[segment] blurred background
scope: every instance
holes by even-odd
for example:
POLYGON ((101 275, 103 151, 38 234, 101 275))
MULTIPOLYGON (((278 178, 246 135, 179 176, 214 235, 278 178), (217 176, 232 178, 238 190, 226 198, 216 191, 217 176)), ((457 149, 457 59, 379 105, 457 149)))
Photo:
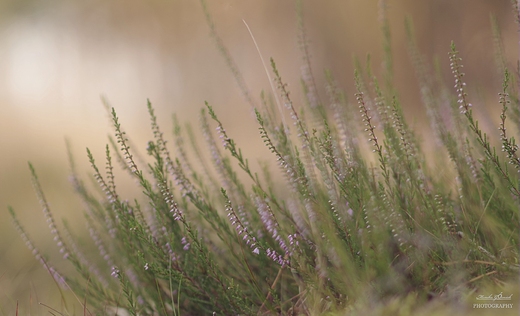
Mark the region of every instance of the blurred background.
MULTIPOLYGON (((90 174, 84 147, 89 147, 102 165, 107 135, 112 133, 110 122, 100 100, 104 95, 116 109, 125 130, 142 153, 151 136, 146 108, 147 97, 154 105, 164 132, 171 133, 171 114, 176 113, 181 121, 197 122, 200 110, 206 101, 213 105, 228 131, 252 160, 264 153, 252 113, 211 36, 200 2, 195 0, 112 0, 70 1, 0 0, 0 315, 13 315, 18 302, 21 315, 44 315, 49 309, 40 302, 62 311, 58 288, 26 247, 11 224, 6 206, 12 206, 30 236, 43 253, 48 253, 53 264, 67 271, 71 267, 61 263, 32 187, 27 162, 31 161, 35 166, 58 224, 65 217, 82 242, 88 242, 82 220, 82 209, 68 182, 69 175, 65 139, 70 139, 80 175, 90 174)), ((500 91, 501 79, 494 66, 490 14, 496 16, 501 29, 508 61, 514 66, 518 57, 518 32, 510 0, 388 0, 387 12, 391 27, 396 82, 404 108, 412 126, 420 126, 425 116, 413 70, 406 51, 405 16, 412 17, 419 47, 429 60, 438 57, 446 77, 450 79, 448 54, 453 39, 463 58, 468 86, 475 91, 472 101, 475 107, 498 107, 496 94, 500 91)), ((248 24, 265 59, 273 57, 295 100, 301 102, 299 81, 302 55, 298 47, 298 29, 295 1, 220 0, 207 3, 220 35, 240 70, 254 97, 258 98, 261 90, 270 91, 269 82, 244 21, 248 24)), ((363 61, 368 53, 372 55, 374 71, 381 73, 382 39, 379 19, 380 5, 378 0, 335 0, 319 1, 303 0, 304 21, 310 42, 313 70, 322 88, 324 69, 330 69, 349 97, 353 99, 353 57, 357 56, 363 61)), ((133 182, 117 184, 130 193, 133 182)))

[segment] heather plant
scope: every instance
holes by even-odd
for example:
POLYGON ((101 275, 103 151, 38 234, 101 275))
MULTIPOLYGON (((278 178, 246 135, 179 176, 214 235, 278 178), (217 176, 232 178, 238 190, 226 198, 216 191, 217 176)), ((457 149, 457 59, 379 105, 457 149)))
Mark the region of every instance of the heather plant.
POLYGON ((72 184, 85 206, 85 221, 98 255, 83 253, 65 224, 63 231, 57 227, 34 167, 30 165, 33 184, 51 233, 63 257, 76 268, 78 275, 63 275, 40 253, 11 208, 12 221, 31 251, 61 287, 73 291, 83 308, 83 315, 300 315, 365 313, 371 305, 374 313, 419 313, 422 305, 437 301, 462 313, 468 309, 459 304, 484 288, 518 282, 520 183, 520 160, 515 137, 519 137, 520 108, 517 72, 510 71, 504 59, 499 29, 493 24, 497 66, 504 79, 496 103, 501 108, 498 129, 491 134, 483 131, 474 115, 470 90, 466 85, 461 54, 453 42, 448 54, 453 82, 445 82, 439 72, 431 71, 415 43, 412 24, 407 20, 409 51, 431 126, 444 172, 438 172, 424 152, 423 145, 404 117, 404 110, 394 86, 388 21, 383 20, 385 63, 382 85, 368 63, 362 67, 358 61, 354 76, 355 91, 343 92, 330 71, 326 71, 326 97, 319 96, 311 65, 305 30, 300 16, 300 42, 303 59, 302 87, 305 104, 296 104, 273 59, 268 72, 274 87, 272 94, 262 92, 259 104, 249 91, 218 34, 206 7, 204 9, 213 35, 248 102, 254 109, 260 137, 272 155, 268 166, 257 171, 219 118, 225 114, 207 103, 200 113, 200 131, 209 155, 202 154, 200 140, 189 125, 182 125, 173 117, 173 134, 164 133, 157 123, 157 115, 149 100, 147 106, 153 138, 146 147, 147 159, 138 160, 115 110, 108 105, 115 136, 109 140, 102 163, 86 149, 98 190, 93 190, 78 175, 71 156, 72 184), (139 186, 143 195, 127 201, 120 196, 114 171, 116 162, 139 186), (395 308, 395 300, 403 303, 395 308))

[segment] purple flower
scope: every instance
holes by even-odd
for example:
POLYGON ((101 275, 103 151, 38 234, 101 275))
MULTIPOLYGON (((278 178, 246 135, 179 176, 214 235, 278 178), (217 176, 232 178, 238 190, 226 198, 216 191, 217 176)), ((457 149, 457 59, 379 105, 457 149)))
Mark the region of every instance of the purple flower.
POLYGON ((181 240, 182 245, 184 245, 183 248, 183 250, 188 251, 190 248, 190 244, 187 239, 186 237, 183 237, 181 240))
POLYGON ((115 266, 112 266, 111 271, 111 276, 117 278, 119 278, 120 274, 120 273, 119 269, 115 266))

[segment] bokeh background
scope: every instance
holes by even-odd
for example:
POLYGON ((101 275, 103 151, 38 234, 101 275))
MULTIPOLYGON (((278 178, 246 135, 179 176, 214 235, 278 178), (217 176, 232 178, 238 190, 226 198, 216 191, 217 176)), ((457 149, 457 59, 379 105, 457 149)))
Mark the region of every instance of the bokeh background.
MULTIPOLYGON (((48 253, 53 264, 64 270, 71 268, 61 263, 31 185, 27 162, 31 161, 36 168, 56 219, 65 218, 83 243, 88 243, 82 218, 82 209, 68 182, 69 175, 65 139, 69 138, 81 176, 90 173, 84 147, 89 147, 101 163, 111 126, 100 98, 104 95, 117 110, 124 128, 142 153, 151 135, 146 110, 147 97, 155 105, 163 131, 171 132, 171 114, 176 113, 181 121, 197 122, 199 113, 206 100, 213 105, 227 129, 252 160, 264 153, 251 111, 211 37, 200 2, 196 0, 114 0, 66 1, 0 0, 0 315, 13 315, 18 303, 20 315, 44 315, 50 310, 40 302, 64 312, 58 290, 51 278, 29 252, 11 224, 6 206, 12 206, 31 237, 44 253, 48 253)), ((395 59, 395 78, 407 116, 413 126, 422 128, 425 115, 420 103, 419 91, 407 53, 404 20, 407 15, 413 19, 418 45, 428 59, 438 58, 446 78, 450 78, 447 53, 453 39, 461 53, 475 107, 497 107, 496 93, 500 91, 501 79, 494 66, 490 14, 496 16, 502 32, 507 59, 513 66, 518 58, 518 29, 510 0, 388 0, 387 11, 392 33, 392 48, 395 59)), ((298 31, 295 1, 220 0, 207 3, 220 35, 239 68, 254 97, 262 90, 270 91, 269 82, 244 21, 249 25, 264 57, 274 58, 296 101, 301 101, 299 80, 302 55, 297 45, 298 31)), ((382 41, 379 0, 303 0, 304 19, 310 42, 313 66, 319 85, 323 80, 323 69, 330 69, 353 100, 353 57, 363 60, 370 52, 376 73, 380 73, 382 57, 382 41)), ((123 179, 118 185, 129 193, 132 185, 123 179)), ((428 138, 428 130, 420 130, 428 138)))

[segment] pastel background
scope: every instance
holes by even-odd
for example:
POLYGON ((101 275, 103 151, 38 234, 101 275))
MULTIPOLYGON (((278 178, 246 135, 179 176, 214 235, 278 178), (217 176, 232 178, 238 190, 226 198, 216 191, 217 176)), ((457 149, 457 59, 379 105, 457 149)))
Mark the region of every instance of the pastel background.
MULTIPOLYGON (((26 248, 10 223, 7 206, 12 206, 31 237, 56 266, 68 270, 70 266, 61 263, 31 185, 27 162, 31 161, 36 168, 55 217, 66 219, 82 242, 89 244, 83 223, 81 206, 68 182, 69 171, 65 142, 69 138, 81 176, 90 173, 84 147, 89 147, 101 163, 111 124, 100 100, 104 95, 117 110, 124 128, 142 153, 150 136, 145 100, 150 99, 156 108, 163 130, 170 134, 172 113, 177 113, 180 120, 193 122, 196 128, 199 112, 206 100, 213 105, 227 129, 252 160, 263 153, 252 113, 211 37, 200 2, 195 0, 116 0, 66 1, 0 0, 0 315, 13 315, 17 302, 27 315, 45 315, 48 309, 37 302, 60 308, 59 292, 51 279, 26 248)), ((451 78, 447 53, 453 39, 461 53, 474 106, 494 110, 502 79, 494 66, 490 14, 495 15, 502 32, 507 59, 513 65, 518 58, 518 30, 509 0, 389 0, 386 6, 391 27, 395 77, 401 100, 412 125, 421 129, 425 118, 412 66, 406 52, 405 17, 409 16, 414 22, 418 45, 428 59, 438 58, 447 79, 451 78)), ((254 97, 258 97, 261 90, 270 91, 269 81, 244 21, 248 24, 265 59, 273 56, 296 101, 301 102, 299 80, 302 55, 298 47, 298 28, 295 2, 274 0, 232 0, 208 1, 208 6, 220 35, 239 68, 254 97)), ((355 56, 364 61, 369 52, 372 56, 374 70, 381 73, 382 43, 379 0, 303 0, 304 19, 309 38, 314 72, 320 85, 324 78, 323 70, 329 68, 353 101, 353 61, 355 56)), ((132 185, 123 179, 120 188, 133 192, 132 185)), ((426 128, 421 134, 427 139, 429 132, 426 128)), ((324 89, 319 91, 326 100, 324 89)))

